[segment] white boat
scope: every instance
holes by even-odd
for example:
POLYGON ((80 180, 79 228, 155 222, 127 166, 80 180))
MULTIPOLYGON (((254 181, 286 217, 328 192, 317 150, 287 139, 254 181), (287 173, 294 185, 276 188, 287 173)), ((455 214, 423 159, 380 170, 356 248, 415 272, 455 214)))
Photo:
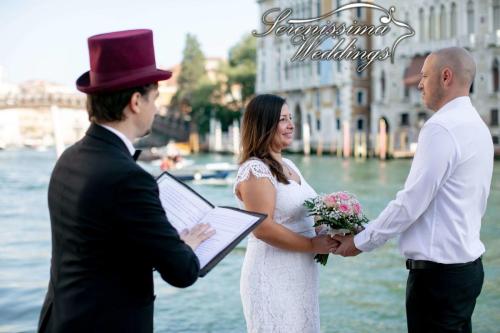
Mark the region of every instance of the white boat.
POLYGON ((224 162, 220 162, 218 163, 209 163, 205 165, 205 168, 208 170, 231 171, 236 171, 238 168, 239 167, 235 164, 224 162))

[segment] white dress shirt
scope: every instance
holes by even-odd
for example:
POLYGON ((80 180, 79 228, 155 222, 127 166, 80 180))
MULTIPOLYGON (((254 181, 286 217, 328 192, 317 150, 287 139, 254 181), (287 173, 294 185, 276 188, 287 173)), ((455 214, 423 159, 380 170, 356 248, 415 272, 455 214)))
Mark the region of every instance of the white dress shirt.
POLYGON ((354 237, 354 242, 357 248, 363 251, 370 251, 383 244, 389 239, 400 234, 399 245, 401 254, 407 258, 417 260, 427 260, 440 263, 463 263, 473 261, 484 253, 485 248, 480 239, 481 219, 486 209, 493 169, 493 149, 492 138, 489 130, 472 105, 468 95, 453 99, 437 111, 424 125, 419 136, 418 145, 404 189, 397 193, 395 200, 391 201, 376 219, 367 224, 366 229, 354 237))
POLYGON ((98 124, 100 126, 110 131, 119 137, 124 143, 129 151, 131 155, 135 155, 134 154, 136 150, 133 145, 131 141, 121 132, 109 126, 98 124))

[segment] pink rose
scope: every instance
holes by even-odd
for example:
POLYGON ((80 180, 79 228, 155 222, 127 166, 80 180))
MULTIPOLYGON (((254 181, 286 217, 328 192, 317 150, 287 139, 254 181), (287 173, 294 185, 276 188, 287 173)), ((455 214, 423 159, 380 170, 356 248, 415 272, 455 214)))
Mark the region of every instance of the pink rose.
POLYGON ((336 203, 336 199, 335 196, 331 195, 328 195, 323 198, 323 202, 324 202, 326 206, 330 208, 335 207, 336 203))
POLYGON ((341 204, 339 207, 340 212, 346 214, 349 212, 349 206, 345 204, 341 204))
POLYGON ((360 204, 356 203, 353 206, 354 213, 357 215, 359 215, 361 212, 361 208, 360 204))
POLYGON ((347 193, 341 192, 338 195, 338 197, 342 200, 349 200, 350 198, 350 197, 347 193))

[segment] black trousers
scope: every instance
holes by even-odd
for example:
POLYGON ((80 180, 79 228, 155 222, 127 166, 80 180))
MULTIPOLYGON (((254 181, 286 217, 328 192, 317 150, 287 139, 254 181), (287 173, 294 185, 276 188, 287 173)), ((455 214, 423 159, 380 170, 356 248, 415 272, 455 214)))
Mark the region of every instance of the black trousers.
POLYGON ((466 332, 472 332, 471 319, 477 298, 481 291, 484 278, 484 273, 481 258, 473 262, 462 266, 450 265, 442 265, 428 269, 410 269, 407 285, 406 298, 406 304, 408 331, 410 333, 466 332))

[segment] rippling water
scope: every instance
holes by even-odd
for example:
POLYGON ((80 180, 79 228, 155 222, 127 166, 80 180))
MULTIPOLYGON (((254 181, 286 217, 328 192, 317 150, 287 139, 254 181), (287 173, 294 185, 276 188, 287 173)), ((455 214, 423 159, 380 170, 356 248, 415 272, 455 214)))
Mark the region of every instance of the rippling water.
MULTIPOLYGON (((0 151, 0 332, 35 332, 39 313, 49 278, 50 250, 50 226, 46 198, 46 193, 51 170, 55 162, 55 153, 24 150, 10 151, 0 151)), ((404 301, 407 272, 393 240, 378 250, 352 258, 331 257, 327 267, 320 268, 321 282, 320 302, 322 332, 406 332, 404 301)), ((245 325, 239 298, 239 276, 244 253, 244 242, 209 274, 188 289, 172 288, 156 276, 155 332, 245 332, 245 325)), ((346 190, 357 194, 368 216, 375 217, 402 186, 410 166, 410 160, 381 162, 374 160, 360 161, 331 158, 291 156, 311 185, 319 192, 346 190)), ((481 235, 487 249, 484 259, 485 283, 473 317, 474 332, 500 332, 500 191, 500 163, 496 162, 490 197, 481 235)), ((236 205, 229 186, 192 185, 215 205, 236 205)), ((233 161, 229 156, 204 155, 194 158, 200 163, 219 161, 233 161)))

